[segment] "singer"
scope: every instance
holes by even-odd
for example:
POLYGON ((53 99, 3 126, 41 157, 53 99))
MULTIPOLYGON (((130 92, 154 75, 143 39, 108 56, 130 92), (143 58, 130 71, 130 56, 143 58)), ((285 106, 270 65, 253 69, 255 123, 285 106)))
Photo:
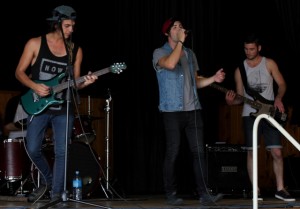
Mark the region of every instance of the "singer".
POLYGON ((193 161, 193 166, 196 186, 201 205, 214 204, 223 197, 220 193, 215 196, 210 194, 207 188, 206 177, 207 172, 205 162, 205 154, 203 132, 202 107, 199 100, 197 89, 205 87, 214 82, 221 82, 225 79, 225 74, 222 69, 218 70, 212 77, 205 77, 198 75, 199 67, 195 53, 189 48, 183 45, 187 36, 188 30, 184 29, 182 23, 178 19, 172 18, 166 21, 162 27, 162 33, 167 39, 166 43, 161 47, 154 50, 152 63, 156 73, 159 89, 159 104, 158 108, 161 113, 165 130, 166 142, 166 150, 163 168, 164 189, 166 194, 167 204, 172 205, 183 205, 183 200, 177 196, 176 170, 175 166, 180 148, 182 138, 180 133, 185 133, 185 138, 188 142, 190 151, 193 161))

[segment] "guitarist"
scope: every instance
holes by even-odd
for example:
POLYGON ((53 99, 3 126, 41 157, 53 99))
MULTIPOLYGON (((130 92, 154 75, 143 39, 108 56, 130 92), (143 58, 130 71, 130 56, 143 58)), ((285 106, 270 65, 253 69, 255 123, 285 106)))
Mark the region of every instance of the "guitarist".
MULTIPOLYGON (((29 88, 40 97, 45 97, 51 95, 51 86, 35 81, 47 81, 62 73, 68 73, 73 74, 75 79, 80 77, 80 68, 82 61, 83 53, 81 48, 72 42, 72 35, 75 26, 76 14, 75 10, 69 6, 62 5, 57 7, 53 10, 52 17, 47 19, 51 28, 49 33, 41 36, 30 39, 25 46, 15 72, 16 78, 24 85, 29 88), (31 71, 27 74, 26 70, 30 67, 31 71), (32 75, 32 78, 27 75, 32 75)), ((65 157, 66 147, 65 145, 66 131, 68 131, 68 139, 70 138, 73 125, 74 113, 70 104, 69 127, 66 127, 67 113, 67 101, 60 105, 50 106, 44 111, 37 115, 29 115, 27 119, 27 125, 26 148, 30 158, 41 173, 41 182, 38 188, 28 195, 28 202, 35 202, 44 195, 46 191, 51 190, 51 197, 53 201, 59 200, 63 194, 64 186, 65 157), (50 168, 47 161, 41 153, 45 130, 51 125, 53 132, 53 137, 55 160, 53 170, 50 168)), ((98 76, 92 75, 90 71, 84 78, 84 82, 80 83, 75 86, 79 89, 83 88, 95 82, 98 76)), ((65 99, 63 90, 57 97, 65 99)))
MULTIPOLYGON (((228 105, 233 105, 243 103, 236 95, 239 94, 252 99, 249 92, 254 91, 264 98, 268 100, 274 101, 274 107, 278 109, 278 111, 282 113, 285 111, 282 99, 286 91, 286 83, 275 61, 269 58, 259 55, 262 47, 258 38, 255 34, 252 34, 247 36, 244 42, 244 50, 246 57, 241 66, 236 69, 235 72, 234 77, 236 85, 236 93, 233 91, 228 91, 225 98, 228 105), (274 80, 278 86, 277 95, 274 95, 273 86, 274 80), (243 80, 243 74, 245 75, 243 80)), ((262 120, 259 125, 258 130, 258 136, 263 134, 267 151, 270 151, 273 159, 273 169, 276 178, 277 190, 275 194, 275 197, 284 201, 295 201, 295 199, 285 190, 283 176, 283 161, 281 140, 281 136, 279 131, 265 120, 262 120)), ((253 162, 252 143, 253 126, 255 118, 250 116, 250 113, 256 111, 248 104, 244 103, 242 114, 244 130, 246 142, 246 149, 248 150, 247 159, 247 163, 248 175, 252 183, 253 172, 252 163, 253 162)), ((260 195, 260 191, 258 191, 258 200, 263 200, 260 195)))

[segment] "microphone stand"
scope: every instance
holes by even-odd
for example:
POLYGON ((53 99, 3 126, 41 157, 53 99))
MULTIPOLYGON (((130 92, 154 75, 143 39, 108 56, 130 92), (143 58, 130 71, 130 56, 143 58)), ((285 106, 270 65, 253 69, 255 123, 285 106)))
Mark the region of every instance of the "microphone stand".
POLYGON ((109 187, 110 171, 110 141, 109 132, 110 114, 110 103, 112 99, 110 91, 110 89, 108 89, 108 97, 110 97, 106 99, 106 107, 104 108, 106 112, 106 191, 107 191, 112 195, 113 195, 112 190, 111 192, 109 187))
POLYGON ((66 121, 65 145, 65 149, 64 168, 64 190, 61 198, 60 198, 56 200, 52 201, 39 208, 42 209, 46 209, 61 202, 71 201, 85 204, 97 207, 99 207, 107 209, 112 209, 109 207, 107 207, 94 204, 88 203, 82 201, 69 198, 68 199, 69 194, 66 188, 67 182, 67 169, 68 151, 69 139, 68 141, 69 135, 69 116, 70 110, 71 94, 71 86, 75 87, 77 99, 77 103, 79 103, 79 99, 77 89, 77 85, 74 76, 73 68, 72 63, 72 47, 67 45, 66 39, 65 39, 62 26, 62 21, 61 17, 59 17, 58 24, 60 28, 62 35, 64 43, 64 44, 68 58, 68 64, 66 68, 67 81, 66 100, 67 104, 66 121))

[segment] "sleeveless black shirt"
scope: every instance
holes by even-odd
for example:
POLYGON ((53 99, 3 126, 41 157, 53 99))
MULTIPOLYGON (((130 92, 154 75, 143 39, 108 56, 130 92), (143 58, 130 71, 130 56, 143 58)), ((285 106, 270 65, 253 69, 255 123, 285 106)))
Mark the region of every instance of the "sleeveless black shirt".
MULTIPOLYGON (((66 73, 66 71, 68 64, 68 55, 67 55, 60 57, 54 55, 50 50, 47 43, 46 36, 47 35, 43 35, 42 37, 41 35, 41 44, 39 52, 36 61, 31 67, 32 80, 36 80, 47 81, 52 79, 54 80, 58 78, 54 78, 62 73, 66 73)), ((56 114, 61 114, 65 113, 66 109, 66 102, 65 102, 61 105, 57 105, 49 106, 46 111, 47 113, 56 114)), ((66 89, 63 90, 63 91, 56 94, 54 98, 65 100, 65 93, 66 89)), ((78 47, 75 43, 74 45, 73 52, 73 57, 76 57, 78 47)), ((64 82, 63 78, 60 82, 64 82)))

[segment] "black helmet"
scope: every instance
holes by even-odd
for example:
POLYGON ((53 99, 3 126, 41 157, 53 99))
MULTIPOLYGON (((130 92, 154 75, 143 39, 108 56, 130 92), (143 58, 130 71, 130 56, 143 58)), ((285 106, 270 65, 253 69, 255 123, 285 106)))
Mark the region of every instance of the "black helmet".
POLYGON ((52 11, 53 16, 49 18, 46 19, 49 21, 58 21, 64 19, 70 19, 75 20, 76 18, 76 12, 73 8, 69 6, 62 5, 57 7, 52 11))

